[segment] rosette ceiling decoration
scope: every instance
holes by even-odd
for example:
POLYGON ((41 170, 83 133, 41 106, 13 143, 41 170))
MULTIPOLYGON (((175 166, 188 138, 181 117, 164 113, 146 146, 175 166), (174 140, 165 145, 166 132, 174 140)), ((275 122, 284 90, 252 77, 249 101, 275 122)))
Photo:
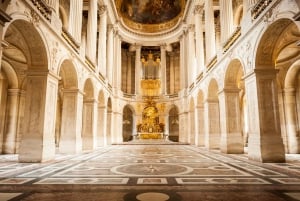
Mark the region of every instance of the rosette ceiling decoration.
POLYGON ((144 32, 148 33, 161 32, 172 28, 177 25, 179 20, 183 15, 185 7, 186 0, 115 0, 116 5, 118 13, 121 18, 123 22, 127 27, 136 31, 144 32))

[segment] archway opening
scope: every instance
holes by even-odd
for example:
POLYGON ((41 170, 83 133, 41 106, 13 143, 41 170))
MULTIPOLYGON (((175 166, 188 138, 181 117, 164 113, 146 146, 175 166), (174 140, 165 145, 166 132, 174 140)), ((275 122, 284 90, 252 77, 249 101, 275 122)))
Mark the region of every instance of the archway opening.
POLYGON ((132 140, 133 138, 134 133, 133 132, 134 128, 133 130, 134 123, 133 112, 130 106, 128 105, 126 105, 123 110, 122 130, 123 142, 127 142, 132 140))
POLYGON ((179 111, 177 107, 178 106, 173 105, 171 109, 169 111, 169 140, 173 141, 174 142, 179 142, 179 111))

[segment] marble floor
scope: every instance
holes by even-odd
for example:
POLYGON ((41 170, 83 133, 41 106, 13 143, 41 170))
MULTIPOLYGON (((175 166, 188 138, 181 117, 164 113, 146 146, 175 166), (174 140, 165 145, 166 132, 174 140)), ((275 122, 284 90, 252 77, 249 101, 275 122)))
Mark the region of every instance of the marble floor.
POLYGON ((287 155, 287 163, 259 163, 248 160, 246 154, 236 155, 222 154, 218 151, 210 151, 195 146, 174 144, 136 144, 114 145, 98 149, 94 151, 76 155, 57 155, 54 161, 40 164, 32 163, 17 163, 17 155, 0 155, 0 201, 14 201, 18 200, 29 201, 110 201, 253 201, 293 201, 300 200, 300 155, 287 155))

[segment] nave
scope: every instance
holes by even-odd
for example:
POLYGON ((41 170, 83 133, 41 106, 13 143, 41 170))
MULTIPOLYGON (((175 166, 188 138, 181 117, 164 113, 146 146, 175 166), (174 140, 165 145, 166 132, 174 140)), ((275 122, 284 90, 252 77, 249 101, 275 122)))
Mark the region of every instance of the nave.
POLYGON ((152 144, 131 144, 115 145, 99 148, 94 151, 73 155, 57 154, 53 161, 45 163, 19 163, 16 155, 0 155, 0 200, 8 200, 13 201, 17 200, 30 201, 40 200, 47 201, 59 200, 64 201, 90 200, 101 201, 147 201, 151 200, 160 201, 218 201, 223 200, 230 201, 239 200, 248 201, 252 200, 263 201, 291 201, 300 200, 300 155, 292 154, 286 154, 286 163, 261 163, 248 160, 246 154, 223 154, 218 150, 209 150, 190 145, 168 144, 152 144))

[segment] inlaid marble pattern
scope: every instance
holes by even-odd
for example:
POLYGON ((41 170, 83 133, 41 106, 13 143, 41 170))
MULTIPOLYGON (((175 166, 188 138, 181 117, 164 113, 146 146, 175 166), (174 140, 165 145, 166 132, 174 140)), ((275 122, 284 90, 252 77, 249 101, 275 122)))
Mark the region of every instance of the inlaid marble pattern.
POLYGON ((139 200, 148 199, 150 194, 168 200, 216 200, 221 195, 215 193, 221 190, 225 196, 231 196, 230 192, 242 192, 236 196, 244 200, 248 200, 247 193, 257 193, 263 195, 258 200, 268 197, 272 200, 291 200, 295 201, 300 192, 300 176, 297 171, 300 166, 300 155, 295 155, 288 163, 274 164, 264 164, 248 160, 246 155, 230 155, 222 154, 218 151, 209 151, 202 148, 186 145, 130 145, 116 145, 100 148, 95 151, 76 155, 58 155, 54 161, 40 164, 18 163, 15 156, 0 156, 0 193, 18 193, 18 200, 71 200, 69 192, 87 192, 71 198, 74 200, 87 200, 93 195, 97 196, 97 200, 104 200, 103 195, 111 196, 114 200, 139 200), (199 190, 204 194, 199 195, 199 190), (207 197, 202 196, 206 193, 207 197))

